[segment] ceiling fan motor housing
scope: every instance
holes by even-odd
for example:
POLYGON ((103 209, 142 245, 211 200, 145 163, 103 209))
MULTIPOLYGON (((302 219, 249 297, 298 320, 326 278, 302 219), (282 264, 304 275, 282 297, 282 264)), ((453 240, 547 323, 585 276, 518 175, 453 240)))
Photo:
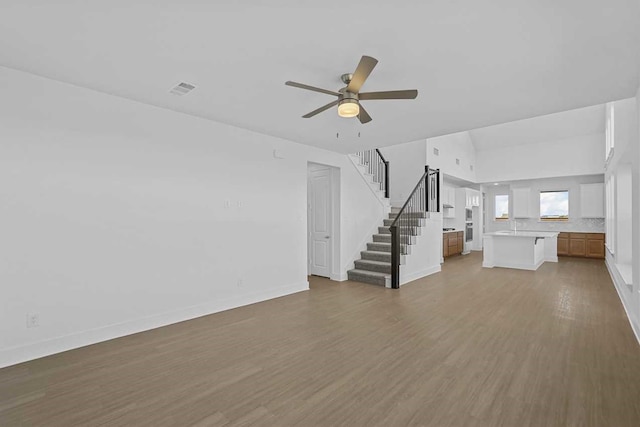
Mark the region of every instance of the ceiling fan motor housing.
POLYGON ((342 82, 348 85, 351 82, 353 75, 352 73, 344 73, 346 74, 342 74, 341 77, 342 82))

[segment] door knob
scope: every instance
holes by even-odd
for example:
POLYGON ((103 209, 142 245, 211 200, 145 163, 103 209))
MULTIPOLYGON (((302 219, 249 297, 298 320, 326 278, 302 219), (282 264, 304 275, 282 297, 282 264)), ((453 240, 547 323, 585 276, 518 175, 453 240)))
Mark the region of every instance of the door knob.
POLYGON ((325 239, 329 239, 331 237, 327 235, 326 237, 325 235, 325 239))

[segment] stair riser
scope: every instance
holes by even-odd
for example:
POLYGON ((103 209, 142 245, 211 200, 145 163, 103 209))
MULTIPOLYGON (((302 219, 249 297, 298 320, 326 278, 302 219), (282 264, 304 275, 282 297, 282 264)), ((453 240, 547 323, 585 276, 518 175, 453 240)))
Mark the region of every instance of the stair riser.
POLYGON ((353 273, 348 273, 348 280, 377 285, 382 286, 386 286, 386 282, 385 278, 374 278, 353 273))
MULTIPOLYGON (((413 227, 409 229, 411 235, 416 236, 422 235, 421 234, 421 228, 419 227, 413 227)), ((378 234, 391 234, 390 228, 388 227, 379 227, 378 230, 378 234)))
MULTIPOLYGON (((412 235, 413 236, 420 236, 422 233, 422 229, 419 227, 411 227, 408 234, 412 235)), ((387 234, 391 235, 391 229, 388 227, 378 227, 378 234, 387 234)))
POLYGON ((391 250, 391 246, 392 245, 375 242, 373 243, 367 243, 367 250, 372 251, 389 252, 390 254, 391 250))
MULTIPOLYGON (((391 243, 391 236, 390 234, 388 235, 374 235, 372 240, 376 243, 391 243)), ((412 245, 416 243, 416 238, 415 236, 405 235, 401 235, 401 241, 402 243, 412 245)))
POLYGON ((361 260, 355 260, 355 268, 361 270, 371 271, 389 274, 391 274, 391 264, 386 265, 370 264, 365 261, 361 260))
MULTIPOLYGON (((391 245, 379 242, 374 242, 372 243, 367 243, 367 251, 391 252, 391 245)), ((411 246, 401 245, 401 255, 407 255, 411 253, 411 246)))
MULTIPOLYGON (((362 251, 361 254, 361 259, 366 260, 386 262, 391 262, 391 252, 379 252, 381 253, 362 251)), ((403 255, 401 255, 400 260, 400 264, 404 266, 406 257, 403 255)))
POLYGON ((361 254, 361 259, 366 260, 378 261, 387 262, 391 262, 391 253, 389 252, 371 253, 373 252, 362 251, 361 254))
MULTIPOLYGON (((424 212, 408 212, 403 215, 404 217, 415 218, 426 218, 427 214, 424 212)), ((388 214, 389 219, 395 219, 398 215, 398 213, 396 213, 392 212, 388 214)))
MULTIPOLYGON (((403 222, 403 225, 407 224, 408 225, 414 227, 420 227, 424 225, 426 223, 424 219, 412 218, 414 219, 411 219, 407 222, 403 222)), ((383 220, 384 226, 388 227, 391 226, 394 221, 394 219, 385 219, 383 220)))

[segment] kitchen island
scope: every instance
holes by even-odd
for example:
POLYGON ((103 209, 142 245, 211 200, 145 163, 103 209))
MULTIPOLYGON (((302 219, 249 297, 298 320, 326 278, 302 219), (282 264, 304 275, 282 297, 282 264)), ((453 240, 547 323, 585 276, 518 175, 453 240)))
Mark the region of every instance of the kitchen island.
POLYGON ((499 267, 530 270, 537 270, 543 262, 557 262, 557 242, 558 232, 536 231, 500 231, 484 234, 483 257, 483 266, 488 268, 499 267))

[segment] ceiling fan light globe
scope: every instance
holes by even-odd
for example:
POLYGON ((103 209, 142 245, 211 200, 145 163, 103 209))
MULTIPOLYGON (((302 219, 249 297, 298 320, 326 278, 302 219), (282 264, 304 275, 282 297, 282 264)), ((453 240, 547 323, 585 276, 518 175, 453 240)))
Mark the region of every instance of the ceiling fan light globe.
POLYGON ((355 117, 359 115, 360 111, 359 105, 357 101, 353 99, 346 99, 341 101, 338 107, 338 115, 341 117, 350 118, 355 117))

